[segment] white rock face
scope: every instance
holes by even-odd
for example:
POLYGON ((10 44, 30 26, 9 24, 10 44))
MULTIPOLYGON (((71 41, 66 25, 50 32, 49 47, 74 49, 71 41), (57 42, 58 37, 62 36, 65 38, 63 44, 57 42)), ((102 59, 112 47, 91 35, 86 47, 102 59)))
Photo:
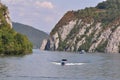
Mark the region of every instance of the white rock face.
POLYGON ((59 37, 57 31, 53 36, 55 45, 55 49, 57 49, 59 45, 59 37))
MULTIPOLYGON (((3 16, 4 16, 6 21, 10 26, 11 29, 12 27, 12 21, 11 21, 8 9, 4 12, 3 11, 3 16)), ((0 8, 4 6, 1 2, 0 4, 0 8)), ((0 19, 0 24, 2 24, 1 20, 0 19)))
POLYGON ((61 37, 61 40, 64 41, 65 40, 67 36, 74 27, 76 23, 76 19, 75 21, 70 21, 68 25, 61 26, 61 27, 58 31, 61 37))
POLYGON ((52 38, 54 39, 50 39, 50 43, 51 47, 50 45, 51 49, 53 47, 56 49, 54 50, 58 49, 60 40, 59 36, 60 34, 61 40, 64 41, 65 40, 67 36, 74 27, 76 23, 76 19, 75 21, 70 21, 69 24, 61 26, 62 27, 58 29, 58 33, 57 31, 54 35, 53 34, 51 38, 52 38), (58 35, 58 34, 59 34, 59 35, 58 35))
MULTIPOLYGON (((86 31, 86 30, 88 27, 89 29, 92 24, 94 22, 91 22, 91 24, 87 24, 87 23, 79 29, 79 33, 77 34, 75 38, 79 38, 78 37, 80 38, 80 36, 84 35, 86 31)), ((77 42, 76 46, 76 50, 78 50, 78 49, 81 45, 85 43, 85 37, 84 37, 79 41, 77 42)), ((93 29, 92 28, 88 31, 90 32, 87 32, 87 35, 91 34, 93 29)), ((81 19, 78 24, 79 25, 84 24, 81 19), (80 21, 81 21, 81 22, 80 23, 80 21)))
POLYGON ((4 12, 4 15, 8 24, 10 24, 11 29, 12 27, 12 23, 10 17, 8 9, 5 14, 4 12))
POLYGON ((40 48, 40 50, 45 50, 45 47, 47 43, 47 39, 44 39, 40 48))
POLYGON ((82 38, 82 40, 78 42, 76 46, 77 46, 76 49, 77 47, 77 51, 78 49, 81 45, 85 43, 85 38, 82 38))
POLYGON ((106 50, 106 52, 111 53, 119 53, 119 49, 120 41, 120 25, 111 35, 109 41, 108 39, 108 44, 106 50))
POLYGON ((93 43, 89 50, 89 52, 94 52, 96 48, 97 48, 99 44, 101 44, 106 41, 109 37, 111 33, 110 27, 109 29, 105 30, 101 35, 96 41, 96 43, 93 43))

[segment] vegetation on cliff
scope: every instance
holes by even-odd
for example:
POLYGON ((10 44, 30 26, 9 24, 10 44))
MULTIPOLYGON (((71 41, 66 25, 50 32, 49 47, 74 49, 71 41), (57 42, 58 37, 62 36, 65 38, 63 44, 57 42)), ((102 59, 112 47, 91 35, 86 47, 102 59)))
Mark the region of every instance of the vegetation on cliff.
POLYGON ((0 55, 18 55, 30 53, 32 52, 32 44, 31 43, 25 35, 20 35, 22 34, 18 33, 12 29, 10 24, 6 21, 6 16, 4 15, 7 15, 6 12, 8 10, 6 6, 1 4, 0 9, 0 55))

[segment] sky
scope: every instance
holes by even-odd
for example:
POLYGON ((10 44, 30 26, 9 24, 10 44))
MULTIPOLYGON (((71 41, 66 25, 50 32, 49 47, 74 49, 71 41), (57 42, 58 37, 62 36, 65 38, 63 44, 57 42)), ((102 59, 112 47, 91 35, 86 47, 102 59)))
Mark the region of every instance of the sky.
POLYGON ((13 22, 17 22, 29 25, 35 28, 43 31, 49 33, 55 26, 62 17, 67 11, 84 9, 86 7, 92 7, 96 6, 99 2, 106 1, 104 0, 1 0, 3 4, 7 5, 9 10, 11 19, 13 22))

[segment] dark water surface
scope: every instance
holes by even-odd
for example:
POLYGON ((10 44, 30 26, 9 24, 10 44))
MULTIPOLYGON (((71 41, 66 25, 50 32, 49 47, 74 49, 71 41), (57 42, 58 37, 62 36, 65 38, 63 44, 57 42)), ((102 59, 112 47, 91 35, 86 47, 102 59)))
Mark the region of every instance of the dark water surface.
POLYGON ((8 57, 0 58, 0 80, 120 80, 120 54, 105 54, 101 53, 89 54, 76 54, 72 53, 56 52, 52 52, 44 51, 34 50, 33 54, 24 56, 22 57, 8 57), (59 65, 60 60, 64 58, 68 60, 67 63, 68 65, 63 66, 59 65))

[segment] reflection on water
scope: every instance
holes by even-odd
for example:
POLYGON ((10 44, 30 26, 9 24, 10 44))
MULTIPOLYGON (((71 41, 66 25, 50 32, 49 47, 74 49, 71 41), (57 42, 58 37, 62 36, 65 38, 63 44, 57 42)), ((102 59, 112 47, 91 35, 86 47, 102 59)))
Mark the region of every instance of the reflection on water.
POLYGON ((52 52, 44 51, 34 50, 34 53, 30 55, 28 55, 21 57, 8 57, 0 58, 0 80, 119 80, 120 78, 120 54, 102 54, 98 53, 94 54, 78 54, 62 52, 52 52), (65 64, 70 64, 66 66, 56 65, 56 64, 60 63, 61 59, 67 59, 67 63, 65 64))

